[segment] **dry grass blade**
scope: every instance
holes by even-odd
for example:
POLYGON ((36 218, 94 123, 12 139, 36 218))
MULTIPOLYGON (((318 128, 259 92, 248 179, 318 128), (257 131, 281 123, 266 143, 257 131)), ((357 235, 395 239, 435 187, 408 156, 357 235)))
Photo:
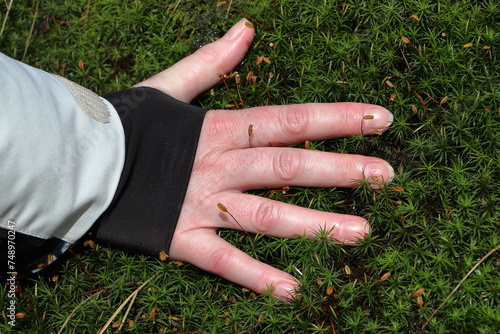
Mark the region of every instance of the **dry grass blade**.
POLYGON ((127 317, 134 302, 137 296, 137 293, 133 292, 134 296, 130 301, 129 305, 123 317, 123 319, 120 323, 120 325, 118 329, 116 330, 119 332, 121 332, 122 327, 125 322, 127 317))
POLYGON ((63 330, 69 322, 72 317, 80 307, 92 297, 96 296, 102 292, 104 290, 100 290, 95 293, 89 296, 84 300, 78 304, 75 308, 69 315, 66 319, 65 321, 58 332, 58 334, 60 334, 64 331, 63 330))
POLYGON ((230 0, 228 8, 226 13, 226 17, 224 18, 228 19, 230 8, 231 10, 233 0, 230 0))
POLYGON ((172 18, 179 5, 181 1, 182 0, 178 0, 169 17, 166 22, 161 31, 161 34, 162 36, 169 22, 172 18))
POLYGON ((135 297, 141 289, 145 286, 155 277, 160 273, 158 272, 138 287, 132 294, 127 297, 125 301, 121 304, 106 323, 97 334, 101 334, 105 332, 114 319, 128 302, 130 300, 133 298, 135 299, 135 297))
POLYGON ((33 32, 34 27, 38 12, 38 0, 36 3, 33 20, 31 26, 29 35, 26 42, 25 48, 21 61, 24 61, 24 59, 27 53, 29 45, 33 32))
POLYGON ((424 330, 431 320, 437 313, 442 307, 453 295, 459 288, 466 279, 471 275, 474 270, 492 254, 499 249, 500 249, 500 244, 499 244, 491 250, 473 266, 470 270, 464 277, 457 285, 453 290, 446 298, 433 312, 422 327, 421 330, 422 331, 424 330))
POLYGON ((10 0, 10 3, 7 3, 7 0, 5 0, 5 5, 6 3, 7 8, 0 32, 0 36, 2 36, 7 20, 9 16, 10 11, 13 3, 13 0, 10 0))

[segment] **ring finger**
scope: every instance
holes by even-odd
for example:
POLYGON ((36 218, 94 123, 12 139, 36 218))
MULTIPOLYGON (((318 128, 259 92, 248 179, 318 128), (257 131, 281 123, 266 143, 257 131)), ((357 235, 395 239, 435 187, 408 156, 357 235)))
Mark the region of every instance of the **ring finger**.
MULTIPOLYGON (((269 235, 284 238, 290 238, 296 235, 305 235, 312 236, 322 230, 329 231, 332 238, 342 243, 353 244, 366 235, 371 230, 368 223, 363 217, 314 210, 251 195, 232 192, 228 192, 218 198, 226 211, 219 212, 219 219, 222 223, 223 227, 242 230, 248 232, 269 235)), ((217 205, 214 203, 214 211, 217 205)))

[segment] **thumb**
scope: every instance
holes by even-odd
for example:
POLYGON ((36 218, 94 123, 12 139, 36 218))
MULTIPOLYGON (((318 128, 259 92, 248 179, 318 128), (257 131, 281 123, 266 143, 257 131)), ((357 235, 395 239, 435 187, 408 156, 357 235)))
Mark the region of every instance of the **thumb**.
POLYGON ((253 39, 255 32, 252 24, 243 18, 236 24, 220 39, 199 49, 193 54, 183 59, 167 69, 135 86, 147 86, 155 88, 177 99, 188 103, 195 97, 204 91, 217 83, 220 79, 218 75, 220 73, 224 74, 230 71, 240 63, 247 51, 253 39))

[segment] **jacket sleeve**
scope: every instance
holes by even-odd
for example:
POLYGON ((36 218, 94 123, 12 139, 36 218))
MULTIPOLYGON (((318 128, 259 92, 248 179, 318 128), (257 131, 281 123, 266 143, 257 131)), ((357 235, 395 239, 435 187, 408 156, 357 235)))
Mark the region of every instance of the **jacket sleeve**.
POLYGON ((102 241, 114 246, 149 254, 156 254, 163 249, 167 251, 187 186, 199 134, 205 110, 184 104, 150 88, 136 88, 113 94, 104 99, 77 84, 18 62, 0 53, 0 155, 3 159, 0 168, 0 257, 5 269, 0 274, 5 275, 15 272, 20 276, 35 272, 56 259, 93 227, 102 241), (176 124, 172 136, 160 136, 164 124, 170 121, 174 114, 151 121, 150 115, 161 117, 167 102, 178 103, 188 109, 194 108, 197 122, 190 144, 172 152, 159 145, 151 145, 153 140, 172 143, 172 137, 179 134, 176 124), (144 111, 151 99, 156 105, 155 112, 144 111), (170 191, 177 191, 164 200, 160 197, 170 191), (173 197, 172 205, 162 206, 173 197), (147 127, 155 123, 155 132, 147 127), (140 118, 135 115, 145 115, 142 123, 140 118), (161 210, 151 209, 159 205, 161 210), (138 230, 147 232, 138 235, 138 230), (152 138, 148 133, 156 133, 152 138))
POLYGON ((96 241, 138 253, 156 256, 162 251, 168 253, 170 244, 181 209, 191 173, 204 116, 207 110, 181 102, 155 89, 147 87, 137 87, 103 96, 113 104, 120 115, 125 132, 126 144, 126 152, 125 165, 115 197, 109 208, 102 216, 96 225, 96 241))

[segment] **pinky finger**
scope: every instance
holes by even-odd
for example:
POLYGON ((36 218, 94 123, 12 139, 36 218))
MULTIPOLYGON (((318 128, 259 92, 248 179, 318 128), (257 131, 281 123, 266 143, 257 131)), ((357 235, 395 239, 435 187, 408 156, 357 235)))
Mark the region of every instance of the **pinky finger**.
POLYGON ((176 235, 172 241, 170 252, 170 256, 175 259, 188 262, 202 269, 220 276, 228 280, 260 293, 271 292, 277 299, 288 300, 293 299, 297 285, 297 280, 289 274, 257 260, 233 246, 215 234, 213 230, 203 229, 198 230, 191 230, 179 235, 176 235))

